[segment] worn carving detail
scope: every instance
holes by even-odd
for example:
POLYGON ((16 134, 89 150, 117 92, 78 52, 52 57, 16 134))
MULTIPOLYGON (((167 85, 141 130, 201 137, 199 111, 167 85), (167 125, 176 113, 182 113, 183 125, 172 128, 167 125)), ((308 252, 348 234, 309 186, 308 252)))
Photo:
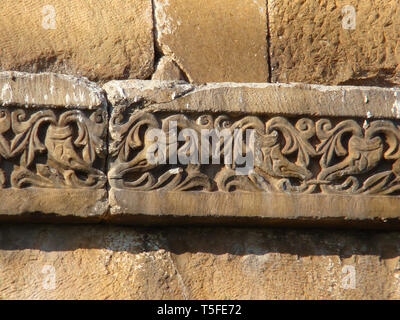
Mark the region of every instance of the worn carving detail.
POLYGON ((62 111, 46 109, 40 110, 24 109, 0 108, 0 153, 1 157, 0 182, 2 188, 6 187, 21 188, 29 187, 50 188, 102 188, 107 180, 102 169, 103 163, 97 159, 105 158, 106 148, 104 140, 106 133, 107 116, 104 110, 99 109, 95 111, 72 110, 62 111))
MULTIPOLYGON (((363 124, 353 120, 321 119, 290 119, 278 116, 274 117, 257 117, 253 116, 237 117, 225 115, 207 115, 152 113, 135 110, 127 119, 123 118, 123 112, 114 114, 111 120, 111 135, 113 139, 111 147, 112 164, 109 173, 110 183, 113 188, 140 190, 221 191, 251 191, 256 192, 374 194, 397 195, 400 191, 400 130, 396 121, 384 120, 376 120, 363 124), (190 140, 180 140, 171 132, 170 122, 176 123, 177 133, 190 129, 199 136, 193 141, 200 141, 196 159, 202 159, 205 149, 219 151, 221 163, 212 165, 213 152, 206 163, 199 162, 186 164, 156 163, 148 160, 148 153, 155 141, 148 138, 147 132, 156 128, 165 134, 165 155, 171 155, 170 150, 176 149, 178 153, 184 153, 190 149, 190 140), (245 174, 238 174, 237 165, 234 161, 223 162, 227 152, 236 139, 200 140, 202 129, 230 132, 233 138, 237 129, 252 129, 254 133, 254 144, 250 149, 254 162, 254 167, 245 174)), ((248 145, 243 135, 240 150, 245 150, 248 145)))

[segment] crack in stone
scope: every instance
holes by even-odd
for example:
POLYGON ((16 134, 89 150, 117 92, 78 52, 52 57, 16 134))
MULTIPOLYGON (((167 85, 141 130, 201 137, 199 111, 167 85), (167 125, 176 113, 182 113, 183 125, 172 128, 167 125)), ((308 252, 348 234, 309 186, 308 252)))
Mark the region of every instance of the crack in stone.
POLYGON ((269 15, 268 0, 266 0, 266 30, 267 34, 266 38, 267 44, 267 56, 268 76, 268 82, 272 82, 272 76, 271 57, 271 46, 270 42, 271 38, 269 20, 269 15))

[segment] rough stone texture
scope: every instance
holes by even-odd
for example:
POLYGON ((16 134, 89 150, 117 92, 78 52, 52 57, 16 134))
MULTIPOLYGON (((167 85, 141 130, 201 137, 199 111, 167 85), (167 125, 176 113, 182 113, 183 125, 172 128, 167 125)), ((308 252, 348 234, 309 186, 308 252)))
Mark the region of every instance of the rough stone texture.
POLYGON ((154 7, 156 26, 157 45, 162 53, 173 58, 191 82, 219 82, 226 81, 249 82, 264 82, 268 80, 267 45, 266 2, 262 0, 207 0, 203 1, 191 0, 154 0, 154 7))
POLYGON ((2 189, 0 192, 0 218, 2 221, 7 220, 21 220, 34 222, 40 219, 43 221, 48 219, 54 221, 53 219, 68 218, 60 221, 78 221, 79 218, 87 218, 87 222, 100 219, 105 214, 108 209, 107 191, 103 189, 97 189, 93 190, 87 189, 82 189, 78 188, 65 188, 61 189, 49 188, 45 188, 41 189, 37 188, 17 189, 13 188, 9 189, 2 189))
POLYGON ((93 80, 103 81, 108 79, 129 78, 138 78, 143 79, 149 77, 153 71, 154 51, 152 10, 151 0, 122 1, 118 0, 101 0, 68 1, 56 0, 51 1, 43 0, 2 0, 0 12, 0 70, 15 70, 31 72, 51 71, 85 76, 93 80), (55 11, 55 30, 51 22, 53 9, 44 6, 52 5, 55 11))
POLYGON ((272 82, 298 82, 332 84, 376 85, 385 86, 400 85, 400 44, 399 40, 400 32, 400 7, 397 0, 388 1, 370 0, 361 1, 351 0, 342 0, 338 1, 330 0, 321 1, 307 0, 298 1, 286 0, 269 0, 268 5, 270 36, 272 82), (344 18, 346 28, 351 25, 349 19, 349 12, 342 12, 343 6, 350 5, 354 7, 356 14, 355 29, 346 29, 341 25, 344 18))
POLYGON ((208 113, 229 112, 241 114, 258 114, 300 115, 337 117, 342 116, 369 119, 381 118, 400 119, 400 89, 356 86, 329 86, 300 84, 214 83, 196 85, 183 82, 160 81, 123 80, 107 82, 103 87, 111 104, 115 106, 132 106, 153 112, 160 111, 178 112, 182 111, 208 113))
POLYGON ((157 65, 156 70, 152 76, 152 80, 184 80, 184 77, 181 71, 172 58, 165 56, 163 56, 159 61, 157 65))
POLYGON ((400 234, 359 231, 343 231, 259 229, 186 229, 166 228, 162 230, 147 230, 122 227, 95 226, 1 225, 0 230, 0 298, 5 299, 400 299, 400 234))
POLYGON ((0 210, 1 219, 23 219, 28 214, 44 214, 48 216, 65 216, 86 217, 101 216, 108 210, 105 169, 107 122, 108 122, 107 103, 103 90, 95 84, 87 80, 70 76, 45 73, 36 75, 18 72, 1 72, 0 77, 0 210))
POLYGON ((107 102, 102 89, 94 83, 89 81, 85 78, 80 78, 66 75, 51 73, 46 73, 34 74, 12 71, 14 72, 0 72, 0 105, 5 106, 19 106, 30 107, 41 106, 45 107, 58 108, 68 107, 82 109, 106 108, 107 102))

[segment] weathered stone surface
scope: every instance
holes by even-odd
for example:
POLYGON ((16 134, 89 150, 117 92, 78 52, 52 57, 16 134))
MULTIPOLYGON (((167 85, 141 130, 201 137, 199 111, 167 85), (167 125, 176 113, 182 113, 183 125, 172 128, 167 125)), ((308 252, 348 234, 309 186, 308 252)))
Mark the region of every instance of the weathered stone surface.
POLYGON ((159 49, 163 54, 171 57, 179 66, 191 82, 219 82, 226 81, 249 82, 264 82, 268 80, 267 45, 266 2, 262 0, 214 0, 198 1, 176 0, 154 0, 154 9, 156 24, 156 38, 159 49))
POLYGON ((298 82, 332 84, 374 85, 387 86, 400 85, 400 46, 399 41, 400 31, 400 8, 397 0, 387 1, 372 0, 360 1, 352 0, 328 1, 315 1, 269 0, 268 6, 270 35, 272 82, 298 82))
MULTIPOLYGON (((400 200, 398 196, 393 197, 371 196, 351 194, 352 189, 343 195, 337 194, 297 194, 291 190, 285 194, 258 192, 246 189, 238 183, 237 189, 241 191, 231 192, 217 190, 213 192, 185 191, 168 190, 168 184, 163 189, 142 191, 138 186, 136 192, 132 186, 115 187, 110 190, 109 201, 112 213, 117 221, 127 222, 134 221, 143 221, 140 215, 145 214, 152 217, 144 221, 160 223, 160 219, 150 219, 156 217, 175 217, 187 224, 235 224, 235 218, 237 224, 263 225, 308 225, 312 224, 330 226, 334 225, 341 226, 347 224, 373 223, 377 226, 398 228, 400 200), (193 219, 181 219, 185 217, 193 219)), ((117 186, 116 182, 110 177, 110 185, 117 186)))
POLYGON ((100 216, 105 213, 108 208, 105 186, 106 182, 105 168, 107 121, 108 123, 107 103, 102 89, 87 80, 49 73, 36 75, 16 72, 0 72, 0 155, 1 159, 0 174, 0 211, 1 219, 20 217, 26 214, 40 213, 44 214, 81 217, 100 216))
POLYGON ((212 113, 231 112, 237 114, 272 114, 304 116, 351 117, 366 119, 386 118, 393 119, 400 119, 400 89, 356 86, 330 86, 299 84, 215 83, 200 85, 189 84, 184 82, 160 81, 125 80, 120 81, 110 81, 103 86, 111 103, 115 106, 125 106, 133 104, 150 111, 191 112, 212 113))
POLYGON ((49 220, 53 221, 57 219, 63 218, 62 221, 75 222, 84 217, 86 222, 97 221, 105 214, 108 209, 107 191, 104 189, 63 188, 40 188, 34 187, 32 188, 8 188, 0 190, 0 221, 26 221, 31 222, 49 220))
POLYGON ((172 82, 126 81, 113 81, 104 86, 113 107, 110 122, 110 167, 108 172, 111 213, 118 216, 146 214, 153 216, 262 218, 291 222, 297 220, 314 220, 319 223, 324 220, 376 220, 382 222, 400 217, 399 207, 400 203, 399 191, 400 135, 398 113, 400 91, 368 87, 329 87, 305 85, 243 84, 210 84, 198 86, 172 82), (236 155, 237 149, 242 154, 247 150, 246 162, 240 163, 236 155), (240 135, 247 135, 246 139, 237 140, 237 130, 244 130, 240 135), (251 128, 254 139, 250 146, 250 133, 243 132, 251 128), (204 135, 204 131, 212 130, 213 138, 204 135), (218 156, 211 155, 210 150, 217 150, 218 156), (158 140, 149 136, 155 132, 158 140), (381 120, 382 116, 394 120, 381 120))
POLYGON ((81 109, 85 109, 106 108, 107 103, 102 89, 94 83, 89 81, 85 78, 80 78, 66 75, 51 73, 45 73, 35 74, 12 71, 14 72, 0 72, 0 105, 5 106, 16 106, 33 107, 38 106, 54 108, 63 107, 71 107, 81 109))
POLYGON ((339 231, 271 229, 234 229, 166 228, 162 231, 104 226, 1 225, 0 230, 0 298, 5 299, 396 299, 400 298, 399 264, 400 252, 400 233, 383 233, 360 231, 339 231))
POLYGON ((152 76, 152 80, 184 80, 184 77, 181 71, 172 58, 165 56, 163 56, 160 60, 157 65, 156 70, 152 76))
POLYGON ((92 80, 104 81, 108 79, 125 78, 148 78, 153 71, 154 51, 152 10, 151 0, 140 0, 130 1, 108 0, 63 1, 27 0, 20 1, 2 0, 2 6, 0 10, 0 70, 16 70, 30 72, 39 72, 48 71, 73 74, 86 76, 92 80))

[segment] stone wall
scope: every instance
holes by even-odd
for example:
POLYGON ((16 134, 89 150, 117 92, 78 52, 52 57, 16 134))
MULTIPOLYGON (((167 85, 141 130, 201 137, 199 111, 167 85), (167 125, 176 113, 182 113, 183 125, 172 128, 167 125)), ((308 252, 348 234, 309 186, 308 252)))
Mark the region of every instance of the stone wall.
POLYGON ((0 124, 0 299, 396 299, 400 297, 399 189, 400 137, 400 8, 397 1, 314 0, 142 0, 118 1, 3 0, 0 15, 0 72, 0 124), (255 128, 257 153, 254 171, 238 176, 230 165, 151 166, 144 155, 149 146, 143 132, 153 127, 169 134, 163 124, 173 118, 181 129, 255 128))
POLYGON ((353 231, 252 228, 180 228, 164 227, 160 229, 93 225, 85 226, 27 224, 23 225, 4 225, 0 227, 1 289, 1 298, 46 299, 322 299, 400 299, 399 261, 400 249, 398 232, 353 231), (356 282, 351 279, 354 273, 356 282))
POLYGON ((139 0, 127 1, 111 0, 97 1, 91 0, 66 2, 58 0, 24 0, 17 2, 10 0, 4 0, 0 14, 0 35, 1 53, 0 70, 12 70, 30 72, 50 71, 85 76, 94 81, 135 78, 140 79, 159 78, 174 80, 179 75, 170 70, 181 70, 183 78, 192 82, 298 82, 328 84, 374 85, 391 87, 400 84, 399 67, 400 51, 399 38, 400 14, 397 0, 390 1, 368 0, 361 1, 351 0, 297 0, 205 0, 201 2, 192 0, 139 0))

